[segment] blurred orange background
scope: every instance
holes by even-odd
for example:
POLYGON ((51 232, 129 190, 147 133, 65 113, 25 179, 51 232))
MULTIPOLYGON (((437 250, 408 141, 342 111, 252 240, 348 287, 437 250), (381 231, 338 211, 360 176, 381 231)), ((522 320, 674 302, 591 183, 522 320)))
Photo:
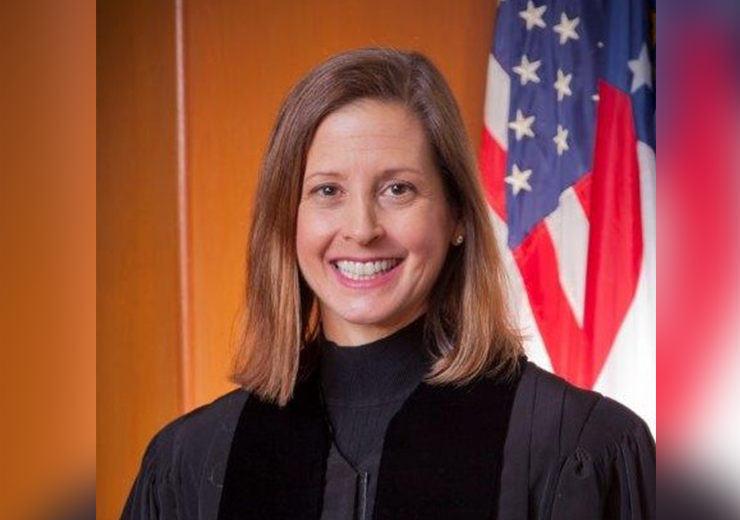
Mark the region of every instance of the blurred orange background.
POLYGON ((67 509, 93 504, 95 452, 95 97, 95 4, 88 0, 65 2, 30 0, 26 2, 0 2, 0 518, 18 519, 47 517, 67 509))
POLYGON ((97 517, 102 520, 117 518, 137 471, 146 444, 165 423, 231 389, 227 377, 237 333, 242 295, 247 231, 258 169, 279 105, 291 87, 314 65, 338 51, 372 44, 418 50, 430 57, 446 76, 460 104, 475 149, 481 133, 488 52, 492 39, 496 2, 489 0, 420 0, 278 1, 173 0, 166 2, 120 0, 97 3, 97 102, 98 314, 97 517))

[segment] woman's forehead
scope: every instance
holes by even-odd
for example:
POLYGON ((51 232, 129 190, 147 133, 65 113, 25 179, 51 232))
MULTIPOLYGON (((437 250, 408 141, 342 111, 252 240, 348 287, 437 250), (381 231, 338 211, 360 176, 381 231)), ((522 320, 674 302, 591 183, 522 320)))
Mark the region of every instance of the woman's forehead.
POLYGON ((368 166, 378 171, 406 169, 424 171, 433 166, 431 148, 422 124, 418 117, 401 104, 364 99, 345 106, 326 117, 317 130, 308 152, 306 163, 306 174, 311 175, 317 172, 332 173, 341 173, 345 170, 368 166))

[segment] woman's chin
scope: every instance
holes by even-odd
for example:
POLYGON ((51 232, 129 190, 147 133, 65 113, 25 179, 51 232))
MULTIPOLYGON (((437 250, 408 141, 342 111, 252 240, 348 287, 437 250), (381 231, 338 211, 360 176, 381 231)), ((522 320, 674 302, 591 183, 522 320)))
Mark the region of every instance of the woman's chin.
POLYGON ((420 312, 410 312, 384 311, 376 306, 374 308, 364 309, 353 312, 322 312, 322 321, 325 335, 331 340, 341 344, 340 338, 350 339, 354 338, 351 344, 360 344, 359 340, 364 339, 361 343, 365 343, 379 339, 392 333, 410 323, 422 313, 420 312))

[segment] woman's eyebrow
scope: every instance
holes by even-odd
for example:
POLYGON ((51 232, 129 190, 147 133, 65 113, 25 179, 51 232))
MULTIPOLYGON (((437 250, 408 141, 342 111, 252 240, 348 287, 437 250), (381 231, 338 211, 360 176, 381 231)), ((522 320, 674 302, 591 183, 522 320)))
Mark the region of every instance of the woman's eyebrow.
POLYGON ((313 172, 307 172, 304 178, 304 181, 307 181, 315 177, 338 178, 344 178, 344 175, 338 172, 332 171, 315 171, 313 172))
MULTIPOLYGON (((396 167, 388 168, 381 171, 379 177, 384 180, 392 177, 400 173, 409 173, 421 176, 426 175, 423 171, 417 168, 409 166, 398 166, 396 167)), ((312 180, 316 177, 330 179, 345 179, 347 175, 336 171, 325 171, 319 170, 305 173, 304 182, 312 180)))
POLYGON ((390 177, 399 173, 411 173, 419 175, 424 175, 424 172, 420 169, 409 166, 400 166, 383 170, 381 175, 384 177, 390 177))

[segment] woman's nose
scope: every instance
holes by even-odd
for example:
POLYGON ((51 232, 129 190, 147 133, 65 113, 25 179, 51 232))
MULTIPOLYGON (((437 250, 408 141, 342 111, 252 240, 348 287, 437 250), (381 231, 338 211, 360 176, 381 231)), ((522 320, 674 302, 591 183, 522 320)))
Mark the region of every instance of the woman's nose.
POLYGON ((357 200, 353 200, 348 202, 344 213, 342 226, 343 230, 343 237, 348 240, 352 240, 361 245, 367 245, 381 237, 384 233, 383 227, 379 221, 376 207, 373 202, 357 200))

